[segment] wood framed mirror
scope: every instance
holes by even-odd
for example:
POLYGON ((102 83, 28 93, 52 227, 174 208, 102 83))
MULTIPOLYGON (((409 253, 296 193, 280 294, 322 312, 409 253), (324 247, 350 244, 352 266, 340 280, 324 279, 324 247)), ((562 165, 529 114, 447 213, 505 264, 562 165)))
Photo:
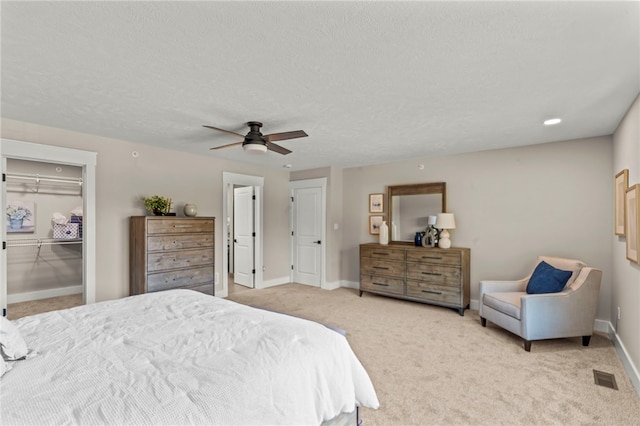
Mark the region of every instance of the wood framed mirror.
POLYGON ((389 219, 388 223, 389 227, 390 243, 407 244, 413 243, 415 234, 426 229, 428 216, 434 216, 438 213, 446 212, 446 182, 433 182, 402 185, 387 186, 387 198, 389 219))

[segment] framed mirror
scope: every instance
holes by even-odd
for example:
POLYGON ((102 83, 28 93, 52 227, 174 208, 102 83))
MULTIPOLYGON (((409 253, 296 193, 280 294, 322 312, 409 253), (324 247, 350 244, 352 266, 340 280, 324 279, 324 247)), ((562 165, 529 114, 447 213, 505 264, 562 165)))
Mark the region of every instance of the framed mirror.
POLYGON ((436 182, 432 183, 424 183, 388 186, 387 190, 390 243, 413 243, 416 232, 426 231, 427 223, 427 218, 446 211, 446 182, 436 182))

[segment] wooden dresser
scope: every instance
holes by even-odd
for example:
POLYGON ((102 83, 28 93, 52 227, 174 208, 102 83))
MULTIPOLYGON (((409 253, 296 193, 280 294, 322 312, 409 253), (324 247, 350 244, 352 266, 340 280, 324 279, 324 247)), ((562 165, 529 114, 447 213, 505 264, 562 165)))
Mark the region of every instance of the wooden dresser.
POLYGON ((134 216, 130 218, 130 295, 180 288, 187 288, 214 295, 215 259, 215 218, 211 217, 134 216))
POLYGON ((455 308, 462 317, 470 302, 470 248, 453 248, 445 249, 420 247, 399 244, 381 245, 376 243, 360 244, 360 297, 364 291, 403 299, 455 308))

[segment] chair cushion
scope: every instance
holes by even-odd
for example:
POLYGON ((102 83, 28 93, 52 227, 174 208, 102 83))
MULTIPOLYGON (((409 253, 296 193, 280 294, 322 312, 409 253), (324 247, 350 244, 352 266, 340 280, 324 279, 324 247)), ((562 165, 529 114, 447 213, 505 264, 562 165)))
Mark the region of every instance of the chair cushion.
POLYGON ((572 275, 574 271, 567 271, 555 268, 544 261, 541 261, 537 266, 529 280, 526 289, 526 293, 531 294, 556 293, 562 291, 569 279, 572 275))
POLYGON ((519 320, 521 319, 521 297, 527 293, 521 292, 493 292, 491 293, 484 293, 482 302, 485 306, 490 307, 496 310, 519 320))
POLYGON ((582 268, 587 266, 586 264, 580 260, 564 258, 544 256, 538 256, 538 263, 543 261, 556 268, 566 271, 572 271, 572 274, 566 284, 566 287, 571 287, 577 278, 580 273, 582 268))

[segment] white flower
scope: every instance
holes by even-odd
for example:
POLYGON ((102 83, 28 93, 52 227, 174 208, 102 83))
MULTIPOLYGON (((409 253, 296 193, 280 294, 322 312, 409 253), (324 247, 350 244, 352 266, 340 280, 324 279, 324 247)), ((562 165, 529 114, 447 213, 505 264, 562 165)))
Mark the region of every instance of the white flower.
POLYGON ((25 207, 21 206, 15 206, 11 205, 7 207, 6 213, 9 220, 22 220, 31 218, 31 213, 29 209, 25 207))

